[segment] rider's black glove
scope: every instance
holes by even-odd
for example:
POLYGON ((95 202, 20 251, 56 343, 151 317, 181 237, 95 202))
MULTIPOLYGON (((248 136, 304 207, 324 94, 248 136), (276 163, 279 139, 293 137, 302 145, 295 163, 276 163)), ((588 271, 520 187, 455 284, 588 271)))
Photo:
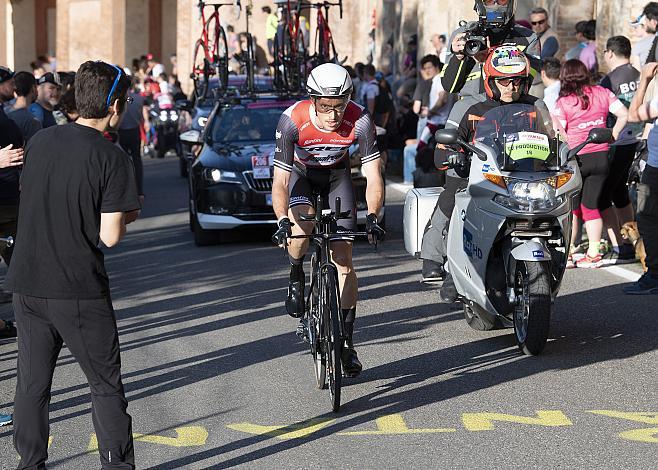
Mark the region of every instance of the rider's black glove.
POLYGON ((291 229, 292 225, 288 217, 283 217, 278 223, 278 227, 277 231, 273 234, 272 239, 273 243, 277 245, 285 245, 286 239, 292 235, 292 231, 291 229))
POLYGON ((366 220, 366 233, 373 236, 373 237, 380 241, 384 239, 385 233, 386 233, 384 229, 380 227, 377 223, 377 216, 371 213, 367 215, 366 220))
POLYGON ((452 152, 448 154, 447 159, 448 163, 453 167, 463 167, 466 163, 466 158, 464 154, 460 152, 452 152))

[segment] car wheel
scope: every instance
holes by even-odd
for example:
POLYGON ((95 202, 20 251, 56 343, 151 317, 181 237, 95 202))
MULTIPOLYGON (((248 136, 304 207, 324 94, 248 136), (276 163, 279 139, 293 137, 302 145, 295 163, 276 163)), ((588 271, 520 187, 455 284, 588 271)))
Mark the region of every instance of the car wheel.
POLYGON ((206 230, 201 227, 198 221, 196 216, 192 216, 192 224, 193 228, 194 242, 196 246, 207 246, 215 244, 219 242, 219 233, 216 231, 206 230))

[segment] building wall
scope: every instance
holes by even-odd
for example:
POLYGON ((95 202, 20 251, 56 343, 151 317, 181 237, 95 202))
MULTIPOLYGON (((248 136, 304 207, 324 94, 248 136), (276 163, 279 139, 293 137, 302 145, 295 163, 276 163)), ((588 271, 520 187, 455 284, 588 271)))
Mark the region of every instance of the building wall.
POLYGON ((149 0, 128 0, 126 3, 126 14, 125 25, 126 45, 123 63, 130 67, 133 59, 138 58, 148 52, 147 48, 149 39, 149 16, 148 12, 149 0))
POLYGON ((171 73, 171 67, 170 56, 176 53, 177 45, 177 36, 176 32, 177 26, 177 0, 162 0, 161 47, 161 57, 160 59, 165 66, 167 71, 171 73))
POLYGON ((7 55, 6 59, 9 66, 16 70, 30 70, 30 62, 36 58, 35 11, 35 4, 34 0, 23 0, 19 2, 9 2, 6 14, 7 26, 7 55))

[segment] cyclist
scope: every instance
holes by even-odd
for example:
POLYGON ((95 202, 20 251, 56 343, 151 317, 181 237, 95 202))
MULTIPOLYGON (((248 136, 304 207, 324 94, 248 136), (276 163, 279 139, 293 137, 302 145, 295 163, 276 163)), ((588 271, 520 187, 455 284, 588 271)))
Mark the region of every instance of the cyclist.
POLYGON ((355 377, 363 369, 353 345, 353 333, 357 296, 357 277, 352 264, 352 239, 349 234, 356 229, 356 210, 348 148, 358 141, 361 156, 362 170, 367 179, 366 199, 368 208, 366 227, 371 243, 383 237, 384 231, 377 223, 377 215, 383 203, 384 189, 374 122, 366 109, 350 100, 353 89, 352 81, 347 70, 337 64, 327 63, 314 68, 308 77, 307 88, 310 99, 297 102, 285 111, 281 117, 276 132, 276 145, 272 194, 274 211, 278 219, 278 229, 271 239, 281 247, 287 242, 291 267, 286 309, 291 317, 302 318, 305 312, 304 298, 305 282, 303 262, 308 246, 307 239, 286 239, 292 234, 297 235, 312 234, 314 222, 300 221, 300 214, 314 213, 313 202, 314 190, 318 190, 333 211, 336 197, 341 198, 341 210, 350 209, 350 218, 338 221, 336 233, 345 234, 331 243, 332 258, 338 269, 345 337, 342 359, 345 375, 355 377))
MULTIPOLYGON (((529 104, 544 110, 543 116, 546 125, 551 126, 548 111, 542 101, 527 93, 532 82, 530 60, 515 46, 503 46, 490 49, 483 65, 484 86, 487 98, 484 102, 476 102, 467 109, 457 127, 460 139, 466 142, 472 142, 477 125, 487 111, 508 104, 516 103, 529 104)), ((436 225, 437 230, 446 234, 455 203, 455 193, 467 187, 470 166, 463 153, 438 144, 435 154, 435 164, 442 167, 444 161, 449 161, 457 175, 447 177, 445 189, 440 195, 436 210, 432 217, 432 225, 436 225)), ((457 293, 451 274, 446 274, 441 290, 441 299, 452 304, 457 298, 457 293)), ((445 245, 441 244, 439 249, 446 258, 445 245)), ((448 128, 456 126, 449 121, 448 128)))

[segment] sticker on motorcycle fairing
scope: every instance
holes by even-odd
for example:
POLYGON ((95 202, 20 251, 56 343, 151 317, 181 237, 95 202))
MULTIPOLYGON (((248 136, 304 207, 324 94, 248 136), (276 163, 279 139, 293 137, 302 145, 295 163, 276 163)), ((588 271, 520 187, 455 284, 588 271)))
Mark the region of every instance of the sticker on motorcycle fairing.
POLYGON ((255 154, 252 158, 253 177, 256 179, 268 179, 272 177, 271 172, 270 159, 268 155, 256 156, 255 154))
POLYGON ((534 252, 533 250, 533 257, 536 258, 544 258, 545 256, 543 251, 539 250, 535 250, 534 252))
POLYGON ((539 133, 529 132, 519 132, 506 136, 505 153, 513 160, 534 159, 543 161, 547 160, 550 155, 550 146, 548 136, 539 133))
POLYGON ((482 172, 485 173, 489 172, 491 168, 491 165, 489 164, 484 164, 482 167, 482 172))
POLYGON ((463 230, 463 248, 465 252, 470 259, 475 258, 482 259, 483 255, 482 251, 473 241, 473 236, 465 227, 463 230))

